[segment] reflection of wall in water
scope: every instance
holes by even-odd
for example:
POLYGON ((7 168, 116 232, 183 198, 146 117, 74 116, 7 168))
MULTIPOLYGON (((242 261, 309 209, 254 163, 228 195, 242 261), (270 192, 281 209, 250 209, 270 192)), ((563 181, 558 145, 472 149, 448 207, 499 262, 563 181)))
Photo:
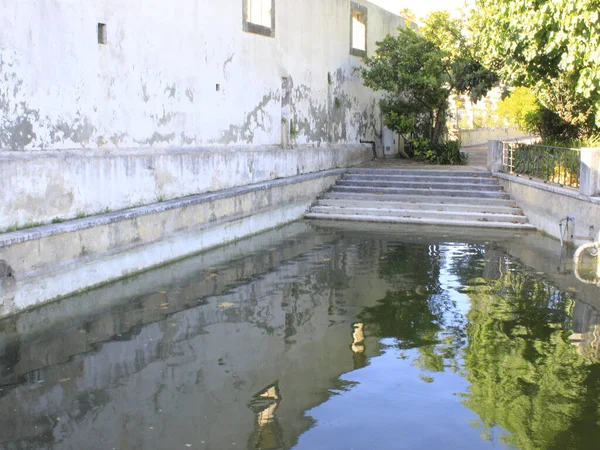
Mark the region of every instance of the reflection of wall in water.
MULTIPOLYGON (((328 399, 332 380, 356 367, 352 352, 348 347, 348 333, 356 311, 385 294, 386 283, 371 283, 381 249, 368 253, 369 258, 360 267, 354 260, 358 248, 326 245, 319 239, 317 248, 310 251, 306 240, 297 243, 295 259, 281 261, 277 248, 233 263, 213 277, 210 272, 198 274, 189 282, 131 300, 108 313, 77 322, 64 332, 50 332, 40 338, 21 345, 15 370, 2 380, 4 391, 0 400, 0 442, 15 441, 36 449, 35 440, 60 433, 63 444, 81 448, 102 436, 111 436, 125 445, 153 447, 162 443, 160 436, 179 436, 186 441, 185 430, 201 428, 209 431, 212 442, 246 441, 256 426, 263 424, 259 438, 276 442, 275 435, 290 445, 311 423, 302 412, 328 399), (238 399, 250 398, 273 380, 273 374, 282 374, 277 388, 294 401, 272 404, 258 416, 248 409, 223 406, 234 405, 238 399), (158 431, 157 420, 162 430, 159 437, 148 433, 149 426, 158 431), (276 411, 286 422, 267 420, 276 411), (7 383, 19 383, 23 376, 29 383, 8 387, 7 383)), ((374 344, 368 353, 363 351, 364 361, 379 350, 374 344)))
POLYGON ((577 302, 573 310, 572 317, 572 325, 571 327, 573 332, 570 337, 572 343, 581 355, 589 357, 600 358, 600 312, 594 308, 582 302, 577 302))

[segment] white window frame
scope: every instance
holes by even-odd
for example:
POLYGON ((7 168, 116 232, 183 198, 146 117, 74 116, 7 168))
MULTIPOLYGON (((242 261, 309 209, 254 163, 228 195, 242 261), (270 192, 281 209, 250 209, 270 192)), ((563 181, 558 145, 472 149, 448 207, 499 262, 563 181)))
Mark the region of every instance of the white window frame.
POLYGON ((357 3, 351 2, 350 19, 350 53, 353 55, 362 57, 367 56, 367 41, 368 36, 367 29, 368 11, 367 7, 357 3))
POLYGON ((243 30, 250 33, 253 33, 269 37, 275 37, 275 0, 242 0, 243 12, 243 30))

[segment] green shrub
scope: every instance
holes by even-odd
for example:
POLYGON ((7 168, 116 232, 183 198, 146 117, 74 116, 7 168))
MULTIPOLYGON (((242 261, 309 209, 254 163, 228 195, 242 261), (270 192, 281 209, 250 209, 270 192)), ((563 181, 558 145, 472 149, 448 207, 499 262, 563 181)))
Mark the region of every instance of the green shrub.
POLYGON ((411 143, 414 159, 442 165, 463 165, 467 163, 468 155, 460 151, 461 145, 459 141, 447 141, 437 144, 431 144, 427 139, 411 139, 411 143))

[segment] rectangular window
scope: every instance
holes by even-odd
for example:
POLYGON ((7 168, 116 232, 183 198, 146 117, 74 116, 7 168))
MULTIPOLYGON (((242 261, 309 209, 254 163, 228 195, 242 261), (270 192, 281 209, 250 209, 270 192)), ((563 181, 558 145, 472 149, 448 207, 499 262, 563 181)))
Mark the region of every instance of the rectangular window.
POLYGON ((102 23, 98 23, 97 30, 98 40, 98 44, 106 45, 107 43, 107 33, 106 24, 102 23))
POLYGON ((350 50, 351 54, 358 56, 366 56, 367 52, 367 7, 355 3, 351 3, 351 46, 350 50))
POLYGON ((275 6, 274 4, 275 0, 243 0, 243 30, 249 32, 259 34, 270 37, 274 37, 275 23, 275 6))

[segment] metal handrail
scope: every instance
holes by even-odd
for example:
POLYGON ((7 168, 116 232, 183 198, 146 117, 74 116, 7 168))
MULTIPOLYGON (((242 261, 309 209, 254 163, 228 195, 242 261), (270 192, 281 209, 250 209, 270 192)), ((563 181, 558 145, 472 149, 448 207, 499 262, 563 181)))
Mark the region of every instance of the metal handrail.
POLYGON ((502 172, 520 176, 526 176, 532 179, 538 179, 546 183, 552 183, 562 186, 567 186, 576 188, 580 186, 580 172, 581 164, 580 151, 575 149, 533 144, 502 142, 502 172))

